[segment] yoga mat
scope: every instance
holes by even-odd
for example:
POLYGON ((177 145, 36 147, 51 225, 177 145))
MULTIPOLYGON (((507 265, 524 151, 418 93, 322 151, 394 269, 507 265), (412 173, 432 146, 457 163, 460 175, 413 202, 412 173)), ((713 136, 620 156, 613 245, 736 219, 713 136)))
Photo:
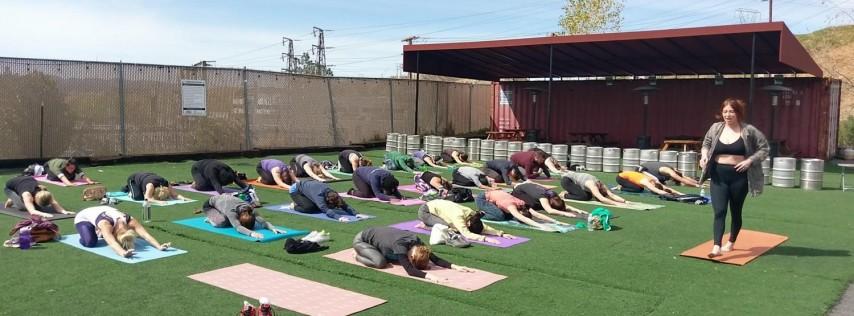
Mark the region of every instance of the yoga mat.
MULTIPOLYGON (((26 211, 21 211, 16 209, 0 207, 0 213, 7 215, 24 219, 30 219, 30 214, 26 211)), ((67 215, 65 214, 53 213, 53 217, 48 219, 52 221, 57 220, 72 218, 76 216, 73 214, 67 215)))
POLYGON ((76 180, 72 181, 72 185, 67 185, 60 181, 56 181, 48 180, 46 175, 35 177, 33 178, 37 180, 37 181, 51 184, 64 187, 69 186, 78 186, 87 185, 86 181, 81 179, 76 180))
POLYGON ((651 210, 665 207, 663 205, 649 204, 637 202, 632 202, 629 204, 617 206, 608 204, 602 203, 598 201, 584 201, 568 199, 564 199, 565 202, 571 202, 584 204, 595 205, 606 208, 617 208, 637 210, 651 210))
MULTIPOLYGON (((766 252, 787 240, 788 237, 774 234, 742 229, 732 251, 723 253, 715 258, 707 258, 714 244, 712 240, 707 241, 681 253, 681 256, 692 257, 701 259, 742 266, 750 262, 766 252)), ((724 234, 722 241, 729 240, 729 234, 724 234)))
MULTIPOLYGON (((277 212, 283 212, 292 214, 297 215, 310 217, 318 219, 331 221, 340 222, 339 220, 328 217, 325 213, 304 213, 293 210, 288 204, 278 204, 280 205, 275 205, 264 207, 264 209, 277 212)), ((351 220, 344 223, 350 223, 376 217, 370 215, 362 214, 369 217, 360 219, 355 216, 343 215, 343 216, 351 220)))
MULTIPOLYGON (((108 192, 108 196, 116 199, 121 201, 130 202, 141 204, 145 201, 141 201, 133 200, 127 193, 121 192, 108 192)), ((161 204, 160 202, 154 202, 150 204, 153 206, 169 206, 173 205, 191 203, 196 202, 195 200, 191 200, 187 201, 178 199, 172 200, 165 201, 165 204, 161 204)))
POLYGON ((352 178, 353 174, 352 173, 348 173, 342 172, 338 170, 332 169, 330 169, 326 171, 335 176, 339 176, 343 177, 352 178))
MULTIPOLYGON (((514 239, 510 239, 501 237, 493 236, 486 236, 498 240, 500 244, 494 244, 482 241, 469 240, 470 242, 484 245, 489 246, 501 248, 506 248, 514 246, 529 241, 530 239, 518 236, 514 239)), ((422 222, 418 220, 409 221, 396 224, 389 226, 399 229, 421 234, 430 235, 432 231, 416 227, 416 226, 422 222)))
POLYGON ((187 251, 171 247, 164 251, 161 251, 153 247, 146 241, 140 237, 135 239, 135 254, 130 258, 121 257, 110 248, 103 239, 100 239, 95 247, 89 248, 82 246, 79 241, 79 234, 63 235, 59 242, 103 257, 122 262, 131 264, 158 259, 164 258, 187 253, 187 251))
MULTIPOLYGON (((484 191, 486 190, 476 187, 468 186, 464 186, 455 184, 451 185, 455 188, 463 188, 475 191, 484 191)), ((512 192, 512 189, 505 186, 502 187, 504 188, 498 188, 501 190, 510 193, 508 192, 512 192)))
POLYGON ((425 201, 417 199, 405 199, 395 203, 391 203, 388 201, 384 201, 377 198, 363 198, 350 195, 344 192, 340 192, 339 195, 343 197, 351 198, 364 201, 371 201, 375 202, 388 203, 392 205, 405 206, 420 205, 426 203, 425 201))
POLYGON ((402 185, 398 187, 398 190, 403 191, 421 194, 422 192, 417 190, 415 184, 411 184, 409 185, 402 185))
POLYGON ((288 190, 277 185, 270 185, 259 182, 257 180, 253 179, 254 180, 248 180, 247 183, 256 187, 260 187, 265 188, 277 190, 288 191, 288 190))
POLYGON ((306 315, 350 315, 387 302, 381 299, 346 290, 321 283, 293 276, 247 263, 233 266, 188 276, 192 279, 210 285, 256 300, 261 297, 267 297, 272 305, 306 315))
MULTIPOLYGON (((536 230, 543 231, 539 228, 522 223, 515 220, 499 221, 481 220, 485 223, 505 226, 517 228, 536 230)), ((545 225, 554 229, 559 233, 567 233, 576 230, 576 227, 573 225, 561 225, 550 223, 542 223, 545 225)))
POLYGON ((308 233, 307 231, 292 229, 280 226, 276 226, 276 228, 287 232, 283 234, 275 234, 271 231, 256 224, 256 229, 253 230, 265 236, 261 239, 253 238, 247 235, 242 234, 232 227, 214 227, 210 224, 205 222, 206 217, 202 216, 174 221, 172 222, 174 223, 197 229, 244 240, 260 242, 266 242, 278 240, 296 236, 304 235, 308 233))
MULTIPOLYGON (((431 265, 426 272, 448 280, 437 284, 452 288, 471 292, 481 289, 491 284, 506 278, 506 276, 496 274, 481 270, 473 269, 475 272, 462 272, 431 265)), ((355 251, 351 248, 336 253, 325 255, 324 257, 361 267, 368 268, 355 260, 354 255, 355 251)), ((378 269, 373 270, 398 276, 405 277, 425 282, 433 283, 425 279, 409 276, 401 266, 397 264, 393 264, 392 268, 378 269)))
MULTIPOLYGON (((195 189, 189 184, 185 185, 172 186, 175 189, 190 192, 198 193, 212 196, 219 195, 219 193, 215 191, 200 191, 195 189)), ((228 188, 222 188, 224 189, 224 193, 232 193, 240 191, 238 189, 228 188)))

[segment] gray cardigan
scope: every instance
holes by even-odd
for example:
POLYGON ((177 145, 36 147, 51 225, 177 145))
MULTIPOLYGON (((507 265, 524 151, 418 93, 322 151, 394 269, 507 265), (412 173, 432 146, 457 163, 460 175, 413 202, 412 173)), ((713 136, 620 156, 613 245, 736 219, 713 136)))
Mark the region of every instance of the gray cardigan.
MULTIPOLYGON (((747 172, 748 177, 749 191, 754 197, 762 193, 764 185, 764 177, 761 164, 767 157, 769 152, 769 147, 768 142, 764 135, 756 128, 749 124, 741 123, 741 137, 744 141, 746 148, 746 157, 753 161, 747 172)), ((707 149, 709 156, 713 153, 722 132, 725 126, 725 122, 717 122, 712 125, 706 134, 703 143, 703 149, 707 149)), ((701 183, 710 178, 710 168, 705 168, 700 179, 701 183)), ((711 156, 706 158, 711 160, 711 156)))

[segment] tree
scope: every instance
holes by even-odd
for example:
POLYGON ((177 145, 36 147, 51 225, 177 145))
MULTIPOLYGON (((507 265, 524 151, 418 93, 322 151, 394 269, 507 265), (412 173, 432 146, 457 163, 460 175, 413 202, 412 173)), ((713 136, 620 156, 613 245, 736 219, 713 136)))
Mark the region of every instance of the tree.
POLYGON ((566 4, 563 8, 564 14, 561 18, 559 24, 563 30, 563 35, 601 33, 619 31, 623 22, 622 13, 624 5, 622 0, 567 0, 566 4))
POLYGON ((332 70, 324 65, 320 65, 315 62, 311 60, 310 55, 306 52, 304 52, 297 61, 295 68, 292 73, 299 74, 303 74, 323 76, 333 76, 332 70))

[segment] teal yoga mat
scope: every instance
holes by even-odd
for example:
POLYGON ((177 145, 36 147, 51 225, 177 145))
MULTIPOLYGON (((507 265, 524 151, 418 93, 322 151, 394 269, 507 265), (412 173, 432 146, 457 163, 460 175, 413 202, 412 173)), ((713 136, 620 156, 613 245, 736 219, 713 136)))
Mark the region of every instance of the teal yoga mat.
POLYGON ((118 255, 109 247, 103 239, 99 240, 96 247, 88 248, 81 245, 79 241, 79 234, 64 235, 59 241, 64 244, 107 258, 118 261, 131 264, 164 258, 187 253, 187 251, 171 247, 164 251, 157 250, 146 241, 141 238, 135 239, 135 255, 130 258, 125 258, 118 255))
MULTIPOLYGON (((518 228, 537 230, 541 229, 513 220, 503 221, 499 221, 481 220, 484 222, 490 224, 506 226, 518 228)), ((567 233, 576 230, 576 227, 572 225, 568 226, 548 223, 549 224, 543 224, 555 229, 560 233, 567 233)))
MULTIPOLYGON (((108 192, 108 196, 120 201, 138 203, 142 205, 143 201, 133 200, 127 193, 121 192, 108 192)), ((158 202, 151 203, 152 206, 168 206, 180 204, 193 203, 198 201, 192 200, 187 201, 178 199, 180 200, 172 200, 166 201, 164 205, 158 202)))
POLYGON ((174 223, 201 230, 217 234, 249 241, 264 242, 273 241, 307 234, 309 231, 298 230, 280 226, 275 226, 280 230, 287 231, 283 234, 275 234, 270 230, 256 226, 255 231, 265 236, 261 239, 253 238, 247 235, 242 234, 232 227, 225 227, 221 228, 215 227, 205 222, 205 216, 201 217, 196 217, 174 221, 174 223))

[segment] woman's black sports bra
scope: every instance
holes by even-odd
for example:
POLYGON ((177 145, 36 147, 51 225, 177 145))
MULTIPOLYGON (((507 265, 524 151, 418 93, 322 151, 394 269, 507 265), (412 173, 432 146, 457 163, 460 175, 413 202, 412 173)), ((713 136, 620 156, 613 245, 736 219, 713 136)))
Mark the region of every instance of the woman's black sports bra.
POLYGON ((717 145, 714 150, 713 155, 733 155, 746 156, 746 146, 743 138, 739 137, 738 140, 730 144, 725 144, 719 140, 717 145))

